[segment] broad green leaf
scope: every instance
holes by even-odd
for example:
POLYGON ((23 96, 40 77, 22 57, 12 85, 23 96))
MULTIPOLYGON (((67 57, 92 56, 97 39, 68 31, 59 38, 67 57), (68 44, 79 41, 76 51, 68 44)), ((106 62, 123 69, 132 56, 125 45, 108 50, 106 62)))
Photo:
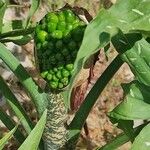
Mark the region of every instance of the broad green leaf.
POLYGON ((4 147, 6 143, 7 145, 7 143, 11 137, 12 137, 16 130, 17 130, 18 126, 15 127, 1 139, 0 140, 0 149, 2 150, 4 147))
POLYGON ((44 128, 46 123, 47 111, 48 110, 45 110, 40 119, 34 128, 26 139, 23 143, 19 148, 18 150, 27 150, 25 149, 32 150, 37 150, 39 144, 41 139, 44 128))
POLYGON ((34 103, 39 114, 40 115, 42 114, 46 107, 48 102, 48 95, 44 92, 43 92, 41 88, 37 86, 33 79, 30 76, 24 68, 20 63, 6 47, 1 43, 0 44, 0 57, 4 62, 18 78, 23 85, 24 87, 31 97, 31 99, 34 103))
POLYGON ((25 111, 18 101, 14 94, 12 92, 7 85, 1 76, 0 77, 0 90, 5 97, 8 104, 14 112, 20 121, 27 132, 29 134, 31 131, 33 127, 33 125, 31 121, 27 115, 25 111))
POLYGON ((122 56, 123 61, 127 62, 129 65, 132 71, 137 79, 138 80, 142 83, 146 84, 144 85, 149 85, 150 87, 150 62, 149 64, 150 60, 150 45, 145 39, 141 39, 143 40, 138 41, 133 48, 125 52, 122 56))
POLYGON ((5 2, 3 1, 4 0, 0 1, 0 34, 2 31, 3 21, 3 17, 6 9, 6 5, 7 6, 5 2))
POLYGON ((137 100, 141 100, 146 102, 146 103, 150 104, 150 86, 145 86, 147 85, 142 84, 139 82, 135 80, 136 81, 132 81, 131 83, 126 84, 122 84, 123 89, 125 93, 125 94, 137 99, 137 100))
POLYGON ((104 47, 110 42, 110 38, 116 33, 116 29, 119 28, 125 33, 127 33, 130 31, 134 30, 138 30, 149 31, 150 29, 149 21, 150 13, 150 1, 148 0, 142 0, 144 1, 138 0, 117 0, 117 3, 109 9, 107 10, 101 9, 99 13, 96 17, 86 28, 82 44, 76 58, 75 63, 75 69, 70 84, 68 88, 69 91, 66 91, 66 93, 64 93, 64 96, 67 106, 70 107, 70 97, 74 82, 78 73, 84 65, 83 65, 88 57, 99 50, 97 49, 103 47, 104 47), (107 37, 105 34, 102 33, 107 33, 107 37), (100 40, 103 39, 102 41, 100 40))
POLYGON ((30 23, 31 19, 32 18, 34 14, 37 10, 38 9, 40 4, 40 0, 31 0, 31 5, 27 19, 24 21, 24 26, 25 28, 28 27, 29 23, 30 23))
POLYGON ((137 137, 136 137, 134 142, 133 143, 132 148, 131 146, 131 150, 149 150, 150 148, 150 135, 149 137, 150 133, 150 124, 148 124, 148 125, 144 127, 137 137))
POLYGON ((127 120, 144 119, 150 119, 150 115, 149 113, 150 109, 150 105, 146 103, 143 101, 138 100, 132 97, 126 97, 123 102, 116 107, 115 108, 109 115, 112 117, 119 119, 127 120))
MULTIPOLYGON (((136 42, 136 39, 133 46, 130 41, 134 41, 135 37, 131 36, 134 33, 128 34, 124 34, 119 31, 117 35, 116 35, 112 38, 112 42, 115 48, 121 53, 123 53, 121 57, 122 57, 123 61, 126 61, 129 65, 135 76, 140 82, 145 84, 146 85, 150 85, 150 77, 149 79, 150 73, 150 67, 148 62, 150 61, 149 53, 150 51, 150 44, 144 39, 142 39, 136 42)), ((146 119, 150 118, 150 116, 147 111, 149 111, 150 107, 149 103, 146 102, 150 99, 148 98, 142 98, 141 96, 139 101, 138 99, 140 98, 137 96, 134 97, 134 96, 130 94, 124 93, 127 94, 123 102, 116 107, 110 114, 110 116, 116 118, 117 120, 121 119, 126 120, 143 119, 147 118, 146 119)), ((136 95, 141 95, 140 92, 142 91, 137 92, 137 88, 135 94, 136 95)), ((128 88, 133 91, 136 89, 134 88, 128 88)), ((146 91, 150 89, 145 89, 146 91)), ((148 88, 150 87, 146 87, 144 88, 148 88)), ((139 86, 139 85, 140 84, 136 85, 139 86)))
MULTIPOLYGON (((98 97, 105 87, 109 81, 120 67, 123 63, 120 59, 121 59, 119 54, 110 65, 104 72, 95 84, 94 86, 87 96, 84 101, 81 105, 74 118, 70 125, 70 135, 72 135, 68 137, 72 137, 73 133, 72 133, 74 130, 75 129, 79 129, 79 131, 82 127, 91 109, 95 103, 98 97)), ((114 42, 115 40, 115 39, 119 41, 118 38, 118 34, 120 38, 120 35, 125 41, 128 37, 129 39, 129 41, 126 41, 127 45, 128 46, 123 47, 125 49, 122 49, 123 51, 126 50, 130 49, 135 45, 136 41, 140 40, 141 39, 141 35, 136 33, 133 33, 125 35, 119 30, 118 30, 117 34, 114 36, 112 41, 115 46, 117 45, 118 46, 118 44, 114 42)), ((104 37, 109 37, 105 35, 107 34, 102 33, 106 36, 104 37)), ((125 120, 129 120, 131 119, 127 119, 125 120)), ((122 45, 119 45, 120 46, 122 47, 122 45)))
MULTIPOLYGON (((6 127, 10 130, 11 130, 15 127, 15 123, 14 122, 10 117, 11 116, 8 116, 0 107, 0 119, 6 127)), ((19 143, 23 143, 23 142, 25 139, 24 135, 22 133, 18 128, 14 134, 15 139, 16 138, 19 143)))
POLYGON ((149 90, 150 92, 150 87, 146 86, 145 85, 140 83, 136 81, 135 83, 135 81, 131 83, 123 86, 125 90, 125 96, 126 94, 124 101, 122 102, 116 107, 114 109, 109 115, 112 117, 117 119, 117 120, 121 119, 126 120, 143 119, 149 119, 150 117, 149 113, 150 109, 150 97, 149 90))

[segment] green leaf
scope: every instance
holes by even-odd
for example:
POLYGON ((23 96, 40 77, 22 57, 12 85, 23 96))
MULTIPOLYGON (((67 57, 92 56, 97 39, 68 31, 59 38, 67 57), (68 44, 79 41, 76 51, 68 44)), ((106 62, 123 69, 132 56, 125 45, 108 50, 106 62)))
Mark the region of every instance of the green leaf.
POLYGON ((3 2, 3 0, 0 2, 0 34, 2 31, 3 21, 3 17, 6 9, 6 5, 7 6, 5 2, 3 2))
POLYGON ((131 146, 131 150, 139 150, 137 149, 142 150, 149 150, 150 148, 150 135, 149 137, 150 133, 150 124, 148 124, 148 125, 144 127, 137 137, 136 137, 134 142, 133 143, 132 148, 131 146))
POLYGON ((125 96, 126 94, 124 101, 117 106, 109 115, 112 117, 117 119, 117 120, 121 119, 126 120, 143 119, 149 119, 150 117, 149 113, 150 109, 150 100, 149 102, 150 96, 150 87, 140 83, 136 81, 135 81, 131 83, 126 85, 123 85, 123 87, 125 90, 125 96))
POLYGON ((143 0, 145 1, 137 0, 117 0, 117 3, 107 10, 101 9, 99 13, 95 19, 87 26, 81 46, 76 58, 74 68, 75 68, 70 84, 65 94, 64 92, 64 97, 66 100, 65 104, 69 107, 70 107, 70 97, 76 76, 81 69, 81 68, 85 66, 83 65, 87 59, 91 55, 99 50, 98 48, 104 47, 110 42, 110 38, 116 33, 116 29, 119 28, 125 33, 127 33, 130 31, 134 30, 138 30, 149 31, 150 29, 149 20, 148 22, 150 15, 150 4, 149 0, 143 0), (92 38, 92 42, 91 44, 91 40, 92 38), (102 41, 100 40, 103 39, 102 41))
POLYGON ((40 4, 40 0, 32 0, 31 3, 32 1, 31 5, 27 19, 23 22, 25 23, 23 23, 25 28, 28 27, 29 23, 30 23, 31 19, 32 18, 34 14, 37 10, 38 9, 40 4))
POLYGON ((149 113, 150 109, 150 105, 144 102, 131 97, 126 97, 123 102, 116 107, 115 108, 112 112, 110 112, 109 116, 114 118, 126 120, 142 119, 149 119, 150 117, 149 113))
POLYGON ((3 149, 5 145, 6 143, 7 145, 7 143, 11 137, 12 137, 16 130, 17 130, 18 126, 15 127, 1 139, 0 140, 0 149, 3 149))
POLYGON ((95 149, 97 150, 116 150, 116 149, 130 140, 128 136, 123 133, 120 134, 111 141, 102 147, 100 148, 95 149))
POLYGON ((150 63, 149 65, 150 59, 149 55, 150 51, 150 44, 144 39, 141 40, 137 42, 136 43, 134 47, 123 54, 122 57, 123 61, 127 62, 129 65, 131 69, 138 81, 140 81, 140 82, 150 86, 150 77, 149 79, 150 73, 150 63))
POLYGON ((28 43, 32 40, 32 37, 30 36, 23 36, 22 38, 22 35, 19 39, 17 36, 17 39, 7 39, 9 38, 5 39, 1 39, 0 42, 2 43, 13 42, 15 44, 20 45, 24 45, 28 43))
MULTIPOLYGON (((102 148, 97 148, 97 150, 116 150, 116 149, 124 144, 130 140, 130 137, 129 137, 123 133, 122 133, 118 135, 108 143, 101 147, 102 148)), ((138 135, 139 133, 143 128, 144 127, 148 124, 146 123, 147 124, 143 124, 139 126, 134 129, 134 135, 138 135)))
POLYGON ((7 85, 1 76, 0 77, 0 90, 6 99, 6 100, 8 104, 12 109, 20 121, 27 132, 28 133, 30 133, 33 127, 33 125, 31 121, 27 115, 25 111, 18 101, 14 94, 12 92, 7 85))
POLYGON ((20 63, 2 43, 0 43, 0 57, 6 64, 11 70, 18 78, 23 85, 24 87, 31 97, 31 99, 34 103, 39 114, 40 115, 42 114, 46 107, 48 102, 48 95, 44 92, 43 92, 41 88, 37 86, 33 80, 24 68, 20 63))
MULTIPOLYGON (((10 117, 11 116, 8 116, 0 107, 0 119, 6 127, 10 130, 11 130, 15 127, 15 123, 14 122, 10 117)), ((15 139, 16 138, 19 143, 23 143, 23 142, 25 139, 24 135, 22 133, 18 128, 14 134, 15 139)))
MULTIPOLYGON (((118 52, 123 53, 121 56, 123 60, 124 61, 128 63, 130 67, 138 81, 145 84, 146 85, 150 85, 150 77, 149 79, 150 73, 150 68, 149 63, 150 59, 149 55, 150 49, 150 44, 144 39, 137 41, 140 37, 140 35, 138 39, 135 33, 125 34, 121 33, 121 31, 120 31, 112 38, 112 42, 114 46, 117 50, 118 52), (133 42, 134 44, 130 43, 133 42)), ((149 92, 149 87, 138 83, 135 83, 138 85, 129 87, 128 88, 132 93, 128 91, 125 98, 123 102, 118 105, 110 114, 110 116, 117 119, 117 120, 121 119, 125 120, 144 119, 149 119, 150 117, 149 113, 146 111, 149 111, 150 107, 148 100, 149 100, 149 94, 144 94, 147 98, 143 97, 143 93, 147 93, 148 90, 149 92), (142 92, 144 88, 145 92, 142 92)))
POLYGON ((26 150, 28 147, 28 150, 37 150, 39 143, 41 139, 44 128, 46 123, 47 111, 48 110, 45 110, 40 119, 34 128, 26 139, 23 143, 19 148, 18 150, 26 150))
POLYGON ((33 33, 35 28, 29 28, 25 29, 17 29, 12 31, 6 30, 8 31, 1 34, 0 35, 0 39, 10 37, 24 36, 25 36, 29 34, 32 34, 33 33))
POLYGON ((133 121, 129 120, 118 120, 118 126, 117 127, 123 130, 125 134, 129 137, 130 137, 130 141, 134 141, 134 132, 133 125, 133 121))

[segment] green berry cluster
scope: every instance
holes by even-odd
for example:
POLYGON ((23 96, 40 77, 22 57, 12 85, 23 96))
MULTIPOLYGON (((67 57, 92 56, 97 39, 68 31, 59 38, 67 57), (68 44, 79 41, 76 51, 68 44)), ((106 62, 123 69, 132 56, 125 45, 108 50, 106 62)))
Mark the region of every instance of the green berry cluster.
POLYGON ((49 12, 39 23, 36 27, 35 34, 35 40, 37 57, 41 74, 41 75, 49 84, 52 90, 53 89, 61 89, 67 86, 71 77, 74 67, 74 61, 76 57, 78 51, 83 38, 84 31, 86 26, 83 21, 80 20, 71 10, 67 9, 64 10, 56 12, 49 12))

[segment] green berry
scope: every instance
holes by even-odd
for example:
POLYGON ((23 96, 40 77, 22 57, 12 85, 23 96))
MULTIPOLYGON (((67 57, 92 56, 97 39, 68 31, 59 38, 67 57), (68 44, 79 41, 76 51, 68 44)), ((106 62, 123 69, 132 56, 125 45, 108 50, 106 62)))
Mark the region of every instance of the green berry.
POLYGON ((76 58, 78 51, 76 50, 74 50, 71 54, 73 58, 76 58))
POLYGON ((39 32, 38 30, 37 37, 40 42, 44 42, 46 39, 48 35, 46 31, 42 30, 40 30, 39 32))
POLYGON ((59 69, 56 74, 56 77, 59 79, 63 78, 62 77, 61 71, 59 69))
POLYGON ((42 49, 41 48, 41 43, 37 43, 36 48, 38 50, 42 49))
POLYGON ((73 24, 73 29, 76 29, 79 25, 80 24, 77 23, 73 24))
POLYGON ((63 41, 62 40, 58 40, 55 45, 55 46, 57 50, 61 50, 63 47, 63 41))
POLYGON ((58 88, 61 89, 65 86, 61 83, 58 83, 58 88))
POLYGON ((53 89, 57 89, 58 83, 59 82, 51 81, 50 83, 50 87, 53 89))
POLYGON ((52 37, 57 39, 61 39, 63 35, 62 32, 63 31, 58 30, 54 30, 56 31, 52 32, 52 37))
POLYGON ((42 47, 44 50, 48 48, 48 43, 49 42, 45 41, 42 43, 42 47))
POLYGON ((58 67, 58 70, 62 70, 64 67, 62 65, 58 67))
POLYGON ((75 41, 71 40, 68 45, 68 48, 72 51, 77 48, 75 47, 77 46, 75 41))
POLYGON ((73 25, 71 24, 67 24, 66 29, 70 31, 73 29, 73 25))
POLYGON ((47 29, 49 33, 50 33, 56 30, 57 24, 58 23, 50 22, 49 22, 47 26, 47 29))
POLYGON ((60 52, 64 55, 62 56, 65 56, 69 55, 69 52, 67 48, 62 48, 64 49, 60 52))
POLYGON ((49 59, 51 64, 54 64, 52 65, 56 64, 56 60, 54 55, 52 55, 49 59))
POLYGON ((47 80, 50 80, 48 81, 52 80, 52 76, 53 78, 52 74, 49 73, 47 76, 47 80))
POLYGON ((66 44, 70 41, 71 37, 70 31, 66 30, 63 32, 63 36, 64 36, 63 40, 66 44))
POLYGON ((48 71, 45 71, 41 73, 41 77, 44 78, 46 78, 47 74, 48 76, 48 71))
POLYGON ((48 42, 48 46, 47 46, 49 50, 53 50, 54 48, 54 44, 52 42, 48 42))
POLYGON ((73 70, 74 66, 73 64, 67 64, 66 67, 67 70, 69 71, 73 70))
POLYGON ((57 29, 58 30, 64 31, 66 28, 66 24, 64 21, 59 23, 58 22, 57 29))
POLYGON ((53 12, 51 12, 46 15, 48 22, 58 23, 58 19, 57 15, 53 12))
POLYGON ((71 55, 68 55, 65 57, 65 61, 68 63, 70 63, 72 59, 71 55))
POLYGON ((74 21, 73 24, 74 24, 78 23, 78 25, 80 21, 78 17, 76 16, 74 21))
POLYGON ((85 28, 85 23, 83 26, 83 24, 78 17, 74 15, 74 13, 70 10, 66 9, 64 10, 55 12, 51 12, 47 14, 45 18, 43 18, 37 26, 35 30, 35 35, 36 39, 35 40, 37 52, 37 56, 39 63, 40 71, 42 72, 41 75, 44 78, 48 81, 51 88, 52 89, 61 89, 68 85, 71 74, 73 72, 74 68, 73 62, 76 57, 80 44, 82 41, 83 36, 85 28), (82 23, 82 26, 79 25, 82 23))
POLYGON ((54 74, 52 77, 53 81, 59 81, 59 80, 54 74))
POLYGON ((65 10, 64 12, 66 20, 68 23, 72 23, 75 19, 75 17, 74 13, 70 10, 65 10))
POLYGON ((51 68, 49 71, 50 74, 54 75, 55 73, 51 68))
POLYGON ((64 69, 62 71, 62 76, 64 77, 68 77, 70 74, 68 70, 64 69))
POLYGON ((58 14, 58 18, 60 22, 63 21, 65 21, 65 17, 63 12, 61 10, 58 14))
POLYGON ((57 53, 55 56, 55 58, 59 61, 65 60, 64 59, 64 58, 61 53, 57 53))
MULTIPOLYGON (((44 53, 45 56, 48 57, 50 56, 51 52, 52 51, 46 50, 44 53)), ((48 59, 48 61, 49 61, 49 60, 48 59)))
POLYGON ((73 30, 72 35, 73 39, 77 42, 78 42, 82 41, 83 37, 84 31, 81 27, 77 27, 77 28, 73 30))
POLYGON ((67 77, 65 77, 60 80, 61 82, 64 86, 68 85, 69 81, 67 77))
POLYGON ((53 69, 54 72, 57 72, 58 70, 55 66, 53 69))

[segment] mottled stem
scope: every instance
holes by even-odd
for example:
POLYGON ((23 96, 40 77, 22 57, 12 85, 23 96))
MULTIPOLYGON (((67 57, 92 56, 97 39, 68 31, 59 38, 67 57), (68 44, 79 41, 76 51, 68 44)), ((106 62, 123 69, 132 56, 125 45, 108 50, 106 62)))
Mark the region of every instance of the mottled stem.
POLYGON ((57 150, 62 149, 65 144, 66 140, 66 135, 67 131, 64 124, 67 116, 67 112, 63 101, 63 96, 60 94, 52 93, 50 94, 49 95, 49 103, 47 109, 48 109, 47 118, 47 122, 44 131, 43 137, 45 145, 45 150, 57 150))

